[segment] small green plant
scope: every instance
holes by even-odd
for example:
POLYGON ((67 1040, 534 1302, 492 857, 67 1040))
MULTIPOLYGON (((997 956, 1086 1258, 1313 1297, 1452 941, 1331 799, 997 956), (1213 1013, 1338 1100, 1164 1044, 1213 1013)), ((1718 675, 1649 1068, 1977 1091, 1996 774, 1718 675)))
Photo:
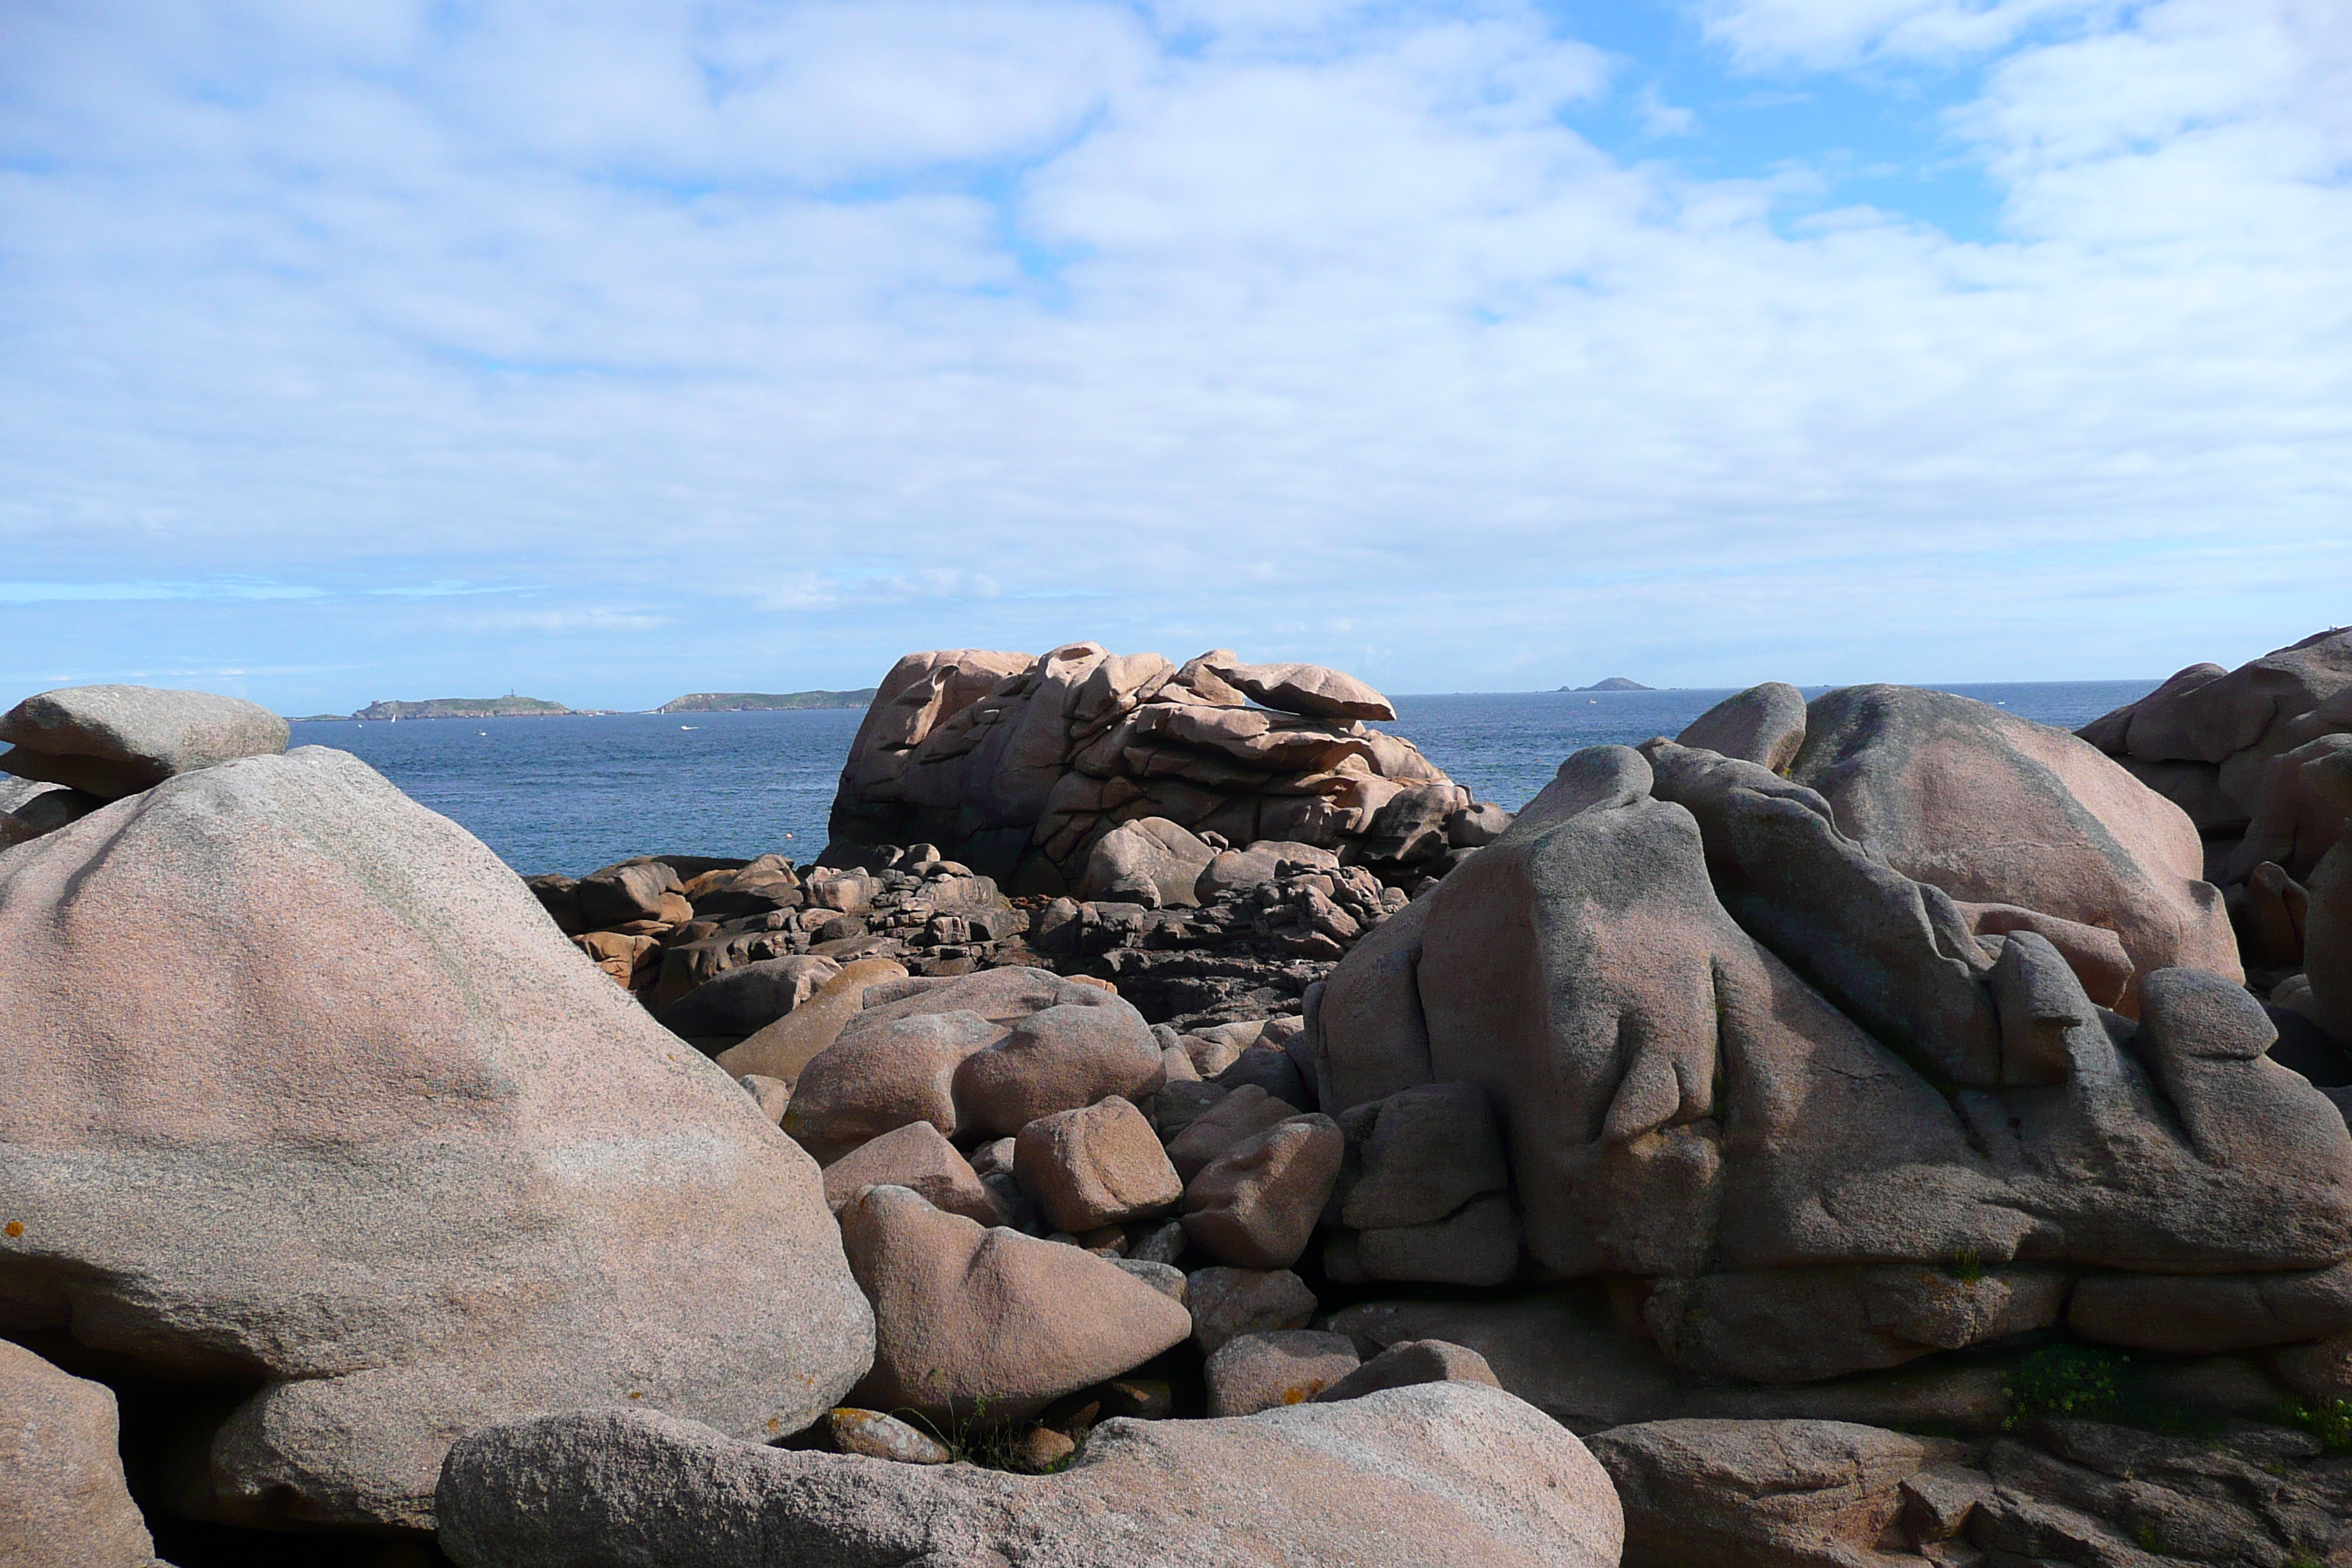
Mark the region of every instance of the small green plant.
POLYGON ((2011 1409, 2003 1426, 2011 1428, 2032 1419, 2050 1417, 2100 1419, 2112 1415, 2122 1398, 2121 1375, 2130 1358, 2118 1352, 2096 1347, 2062 1344, 2032 1352, 2016 1365, 2006 1385, 2011 1409))
POLYGON ((2153 1555, 2160 1556, 2165 1555, 2159 1535, 2153 1522, 2142 1522, 2137 1532, 2137 1542, 2142 1550, 2153 1555))
POLYGON ((2326 1450, 2333 1452, 2352 1451, 2352 1399, 2339 1398, 2308 1404, 2298 1402, 2289 1406, 2287 1415, 2292 1422, 2318 1439, 2326 1450))
POLYGON ((1981 1258, 1973 1251, 1960 1253, 1956 1259, 1946 1265, 1946 1272, 1952 1278, 1964 1283, 1973 1284, 1981 1281, 1985 1277, 1987 1270, 1981 1258))

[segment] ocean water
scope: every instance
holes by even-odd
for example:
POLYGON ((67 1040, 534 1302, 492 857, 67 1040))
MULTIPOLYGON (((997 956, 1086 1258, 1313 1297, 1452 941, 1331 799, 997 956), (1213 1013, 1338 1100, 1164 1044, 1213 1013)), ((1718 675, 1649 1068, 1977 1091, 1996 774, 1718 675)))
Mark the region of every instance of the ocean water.
MULTIPOLYGON (((581 874, 634 855, 665 852, 746 857, 776 850, 803 864, 823 850, 831 796, 862 710, 824 710, 777 712, 296 723, 293 743, 333 746, 357 754, 420 803, 467 827, 518 871, 581 874)), ((1730 692, 1726 689, 1616 693, 1514 693, 1398 696, 1395 730, 1479 798, 1517 809, 1549 782, 1561 760, 1582 747, 1672 735, 1730 692)), ((2155 689, 2154 680, 1941 687, 2068 730, 2155 689)))

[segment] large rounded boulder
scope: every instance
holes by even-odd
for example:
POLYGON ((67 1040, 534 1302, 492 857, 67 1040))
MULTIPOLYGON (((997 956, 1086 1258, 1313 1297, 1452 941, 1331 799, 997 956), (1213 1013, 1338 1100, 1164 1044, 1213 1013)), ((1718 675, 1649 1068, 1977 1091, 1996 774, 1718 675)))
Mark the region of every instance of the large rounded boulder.
POLYGON ((823 1199, 817 1168, 719 1068, 658 1026, 571 947, 521 882, 484 847, 343 752, 306 748, 187 773, 0 855, 0 1028, 11 1069, 0 1116, 0 1332, 58 1330, 146 1373, 241 1383, 252 1390, 170 1481, 181 1507, 229 1521, 428 1528, 441 1456, 462 1432, 541 1411, 597 1406, 668 1411, 751 1440, 802 1428, 859 1379, 871 1361, 874 1326, 823 1199))
MULTIPOLYGON (((2083 739, 1969 699, 1896 685, 1844 688, 1814 700, 1789 777, 1822 796, 1838 828, 1904 876, 1939 889, 1962 905, 1979 931, 2037 929, 2028 912, 2117 936, 2134 975, 2180 965, 2242 979, 2235 938, 2219 891, 2205 881, 2203 843, 2186 813, 2083 739)), ((2063 928, 2042 930, 2065 951, 2078 945, 2063 928)), ((2136 1013, 2137 985, 2127 984, 2117 1002, 2136 1013)))

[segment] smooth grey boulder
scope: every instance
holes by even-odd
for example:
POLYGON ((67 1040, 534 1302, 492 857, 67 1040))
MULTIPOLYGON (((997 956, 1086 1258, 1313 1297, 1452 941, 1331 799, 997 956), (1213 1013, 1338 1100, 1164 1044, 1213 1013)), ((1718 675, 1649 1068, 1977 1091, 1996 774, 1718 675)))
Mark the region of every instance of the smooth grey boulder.
POLYGON ((1071 1467, 1055 1476, 1022 1477, 965 1466, 925 1467, 738 1443, 694 1424, 650 1413, 595 1411, 478 1430, 454 1447, 440 1482, 441 1548, 465 1568, 864 1568, 1016 1563, 1031 1568, 1614 1568, 1622 1544, 1622 1517, 1608 1479, 1577 1438, 1499 1389, 1444 1382, 1396 1389, 1335 1405, 1303 1404, 1238 1418, 1151 1422, 1118 1417, 1097 1426, 1071 1467))
POLYGON ((1724 756, 1755 763, 1775 773, 1785 773, 1806 739, 1807 701, 1796 687, 1780 682, 1766 682, 1740 692, 1708 710, 1675 738, 1679 745, 1713 751, 1724 756))
POLYGON ((31 1352, 0 1340, 0 1561, 15 1568, 149 1568, 155 1563, 152 1542, 142 1514, 128 1491, 120 1454, 116 1399, 106 1386, 68 1374, 31 1352))
POLYGON ((175 775, 243 757, 283 753, 291 733, 286 720, 256 703, 217 694, 116 685, 63 688, 27 698, 0 717, 0 739, 14 748, 0 756, 0 771, 68 785, 110 800, 132 794, 175 775))
POLYGON ((874 1331, 811 1163, 739 1087, 578 957, 520 880, 476 838, 416 805, 349 753, 311 747, 190 772, 0 856, 0 1037, 7 1040, 9 1092, 0 1098, 0 1215, 23 1230, 0 1245, 0 1332, 58 1330, 158 1377, 250 1379, 258 1388, 169 1480, 176 1507, 240 1523, 430 1528, 434 1481, 449 1440, 470 1427, 551 1409, 605 1405, 667 1408, 751 1438, 795 1432, 832 1405, 867 1368, 874 1331))

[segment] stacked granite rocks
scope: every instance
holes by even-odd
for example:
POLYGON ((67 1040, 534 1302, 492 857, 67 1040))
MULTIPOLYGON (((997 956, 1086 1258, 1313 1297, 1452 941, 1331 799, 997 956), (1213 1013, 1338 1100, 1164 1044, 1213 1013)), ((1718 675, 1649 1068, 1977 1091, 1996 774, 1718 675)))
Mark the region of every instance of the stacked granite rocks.
POLYGON ((1408 887, 1483 841, 1494 818, 1402 739, 1370 726, 1396 717, 1387 699, 1352 677, 1318 666, 1247 664, 1219 649, 1178 666, 1156 654, 1114 655, 1095 643, 1073 643, 1041 656, 950 649, 906 655, 884 679, 854 743, 834 805, 832 829, 836 847, 929 840, 1019 894, 1080 894, 1099 844, 1124 823, 1160 818, 1219 850, 1261 840, 1308 843, 1408 887))
POLYGON ((2352 1091, 2352 851, 2342 847, 2352 812, 2352 631, 2335 627, 2231 669, 2203 663, 2179 671, 2151 694, 2084 726, 2080 735, 2180 807, 2202 836, 2207 876, 2222 892, 2237 929, 2250 978, 2283 1015, 2286 1055, 2316 1083, 2352 1091))
POLYGON ((117 800, 138 795, 178 774, 247 756, 283 753, 290 732, 285 720, 255 703, 224 696, 110 685, 63 689, 29 697, 0 717, 0 773, 12 776, 0 784, 0 847, 42 836, 117 800))
MULTIPOLYGON (((966 973, 989 962, 998 946, 1026 929, 1029 917, 1001 896, 993 881, 941 857, 930 845, 871 852, 860 866, 799 868, 780 854, 737 859, 671 854, 634 858, 578 879, 551 874, 528 878, 527 883, 559 926, 600 968, 667 1019, 672 1006, 722 975, 750 966, 793 958, 814 960, 782 973, 828 977, 841 963, 861 956, 914 957, 931 973, 966 973)), ((676 1026, 697 1037, 749 1033, 781 1015, 744 997, 730 1008, 712 1012, 740 981, 696 1005, 712 1016, 682 1015, 676 1026)))

